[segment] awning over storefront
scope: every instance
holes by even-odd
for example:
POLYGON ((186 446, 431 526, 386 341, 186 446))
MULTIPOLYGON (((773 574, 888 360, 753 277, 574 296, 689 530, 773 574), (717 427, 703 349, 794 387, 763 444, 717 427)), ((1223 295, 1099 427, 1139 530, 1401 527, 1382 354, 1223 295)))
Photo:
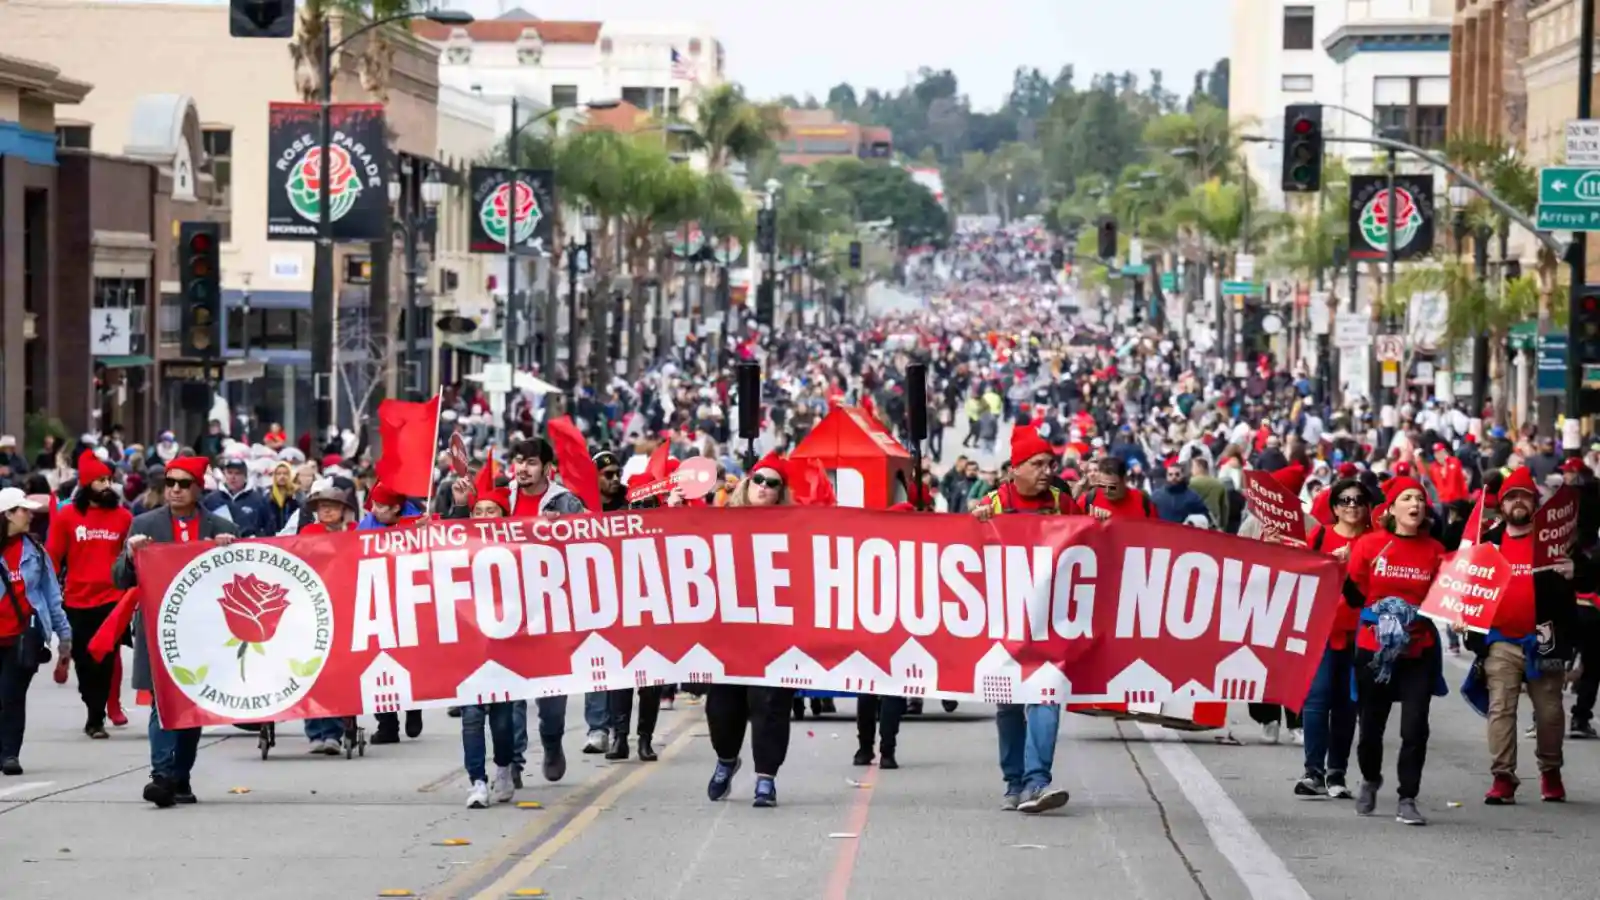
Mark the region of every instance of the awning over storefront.
POLYGON ((147 355, 126 355, 124 356, 102 356, 93 358, 95 365, 110 369, 125 368, 133 368, 149 366, 154 364, 154 359, 147 355))

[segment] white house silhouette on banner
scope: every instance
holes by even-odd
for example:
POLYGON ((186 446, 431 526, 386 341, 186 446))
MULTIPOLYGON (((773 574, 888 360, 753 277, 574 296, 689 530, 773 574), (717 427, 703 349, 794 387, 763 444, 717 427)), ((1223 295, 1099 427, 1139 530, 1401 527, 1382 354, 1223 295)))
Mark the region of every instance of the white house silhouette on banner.
POLYGON ((590 691, 610 689, 613 679, 617 682, 614 687, 626 687, 632 679, 624 680, 624 671, 620 650, 597 633, 591 633, 571 655, 572 675, 584 685, 583 690, 590 691))
POLYGON ((857 651, 848 656, 830 671, 830 685, 844 691, 871 694, 885 694, 899 692, 890 675, 874 663, 861 652, 857 651))
POLYGON ((677 668, 685 680, 691 683, 715 683, 725 680, 725 666, 717 657, 701 644, 696 644, 679 659, 677 668))
POLYGON ((664 685, 674 672, 674 665, 660 653, 649 647, 644 647, 624 668, 626 676, 631 678, 635 687, 640 687, 664 685))
POLYGON ((934 657, 918 642, 913 638, 906 641, 891 658, 890 668, 893 678, 899 683, 901 692, 905 697, 924 697, 938 688, 938 664, 934 657))
POLYGON ((1141 659, 1132 663, 1108 683, 1108 693, 1112 702, 1124 702, 1130 705, 1158 703, 1171 694, 1171 682, 1141 659))
POLYGON ((521 697, 527 680, 497 662, 491 660, 486 662, 458 685, 456 700, 459 705, 468 705, 510 701, 521 697))
POLYGON ((411 676, 407 670, 385 652, 380 652, 369 665, 360 677, 360 686, 364 710, 369 713, 388 712, 397 712, 410 706, 414 700, 411 676))
POLYGON ((1070 697, 1072 692, 1070 681, 1053 662, 1044 662, 1022 682, 1021 698, 1023 702, 1057 705, 1065 703, 1070 697))
POLYGON ((809 688, 819 685, 827 676, 826 670, 806 653, 796 647, 792 647, 768 664, 764 673, 765 678, 785 688, 809 688))
POLYGON ((1215 669, 1215 696, 1223 700, 1257 702, 1264 696, 1266 680, 1266 667, 1248 647, 1241 647, 1221 662, 1215 669))
POLYGON ((985 702, 996 703, 1013 703, 1020 694, 1021 686, 1021 667, 1002 643, 995 642, 975 666, 973 679, 975 688, 985 702))

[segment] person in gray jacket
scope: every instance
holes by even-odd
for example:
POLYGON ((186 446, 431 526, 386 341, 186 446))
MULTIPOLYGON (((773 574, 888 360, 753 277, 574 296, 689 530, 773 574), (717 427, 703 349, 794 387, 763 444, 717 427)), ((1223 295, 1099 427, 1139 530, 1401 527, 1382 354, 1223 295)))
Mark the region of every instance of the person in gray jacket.
MULTIPOLYGON (((133 588, 139 584, 133 556, 150 543, 178 543, 213 540, 219 545, 231 544, 237 532, 233 523, 200 507, 208 461, 201 457, 178 457, 167 465, 163 486, 166 506, 134 517, 124 548, 113 566, 113 579, 118 588, 133 588)), ((202 731, 198 728, 168 730, 162 725, 158 703, 153 704, 148 729, 152 776, 142 793, 145 800, 160 808, 198 802, 189 782, 202 731)), ((153 691, 149 647, 136 616, 132 680, 134 689, 153 691)))

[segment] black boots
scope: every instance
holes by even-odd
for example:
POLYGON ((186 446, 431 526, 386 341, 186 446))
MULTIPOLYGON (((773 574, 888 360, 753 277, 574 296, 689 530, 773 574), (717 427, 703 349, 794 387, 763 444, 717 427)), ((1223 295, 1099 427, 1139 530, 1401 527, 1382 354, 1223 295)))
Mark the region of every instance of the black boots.
POLYGON ((626 737, 621 732, 615 732, 608 749, 605 754, 606 760, 627 760, 630 755, 629 745, 626 737))
MULTIPOLYGON (((607 760, 618 761, 627 760, 631 754, 627 738, 619 734, 613 737, 605 756, 607 760)), ((658 755, 652 745, 652 736, 641 734, 638 738, 638 755, 640 760, 646 762, 653 762, 658 760, 658 755)))
POLYGON ((887 740, 881 741, 878 763, 880 769, 890 770, 899 768, 895 754, 896 750, 896 746, 894 742, 887 740))
POLYGON ((640 735, 638 739, 638 756, 641 761, 646 762, 653 762, 658 760, 658 755, 652 745, 652 736, 648 735, 640 735))

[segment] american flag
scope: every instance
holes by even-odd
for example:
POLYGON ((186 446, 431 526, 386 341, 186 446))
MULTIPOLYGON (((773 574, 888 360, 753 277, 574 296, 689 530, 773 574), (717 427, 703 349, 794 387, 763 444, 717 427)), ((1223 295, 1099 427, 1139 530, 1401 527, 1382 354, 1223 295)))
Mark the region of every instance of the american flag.
POLYGON ((693 82, 698 80, 692 63, 683 57, 676 48, 671 48, 671 77, 676 80, 681 80, 693 82))

